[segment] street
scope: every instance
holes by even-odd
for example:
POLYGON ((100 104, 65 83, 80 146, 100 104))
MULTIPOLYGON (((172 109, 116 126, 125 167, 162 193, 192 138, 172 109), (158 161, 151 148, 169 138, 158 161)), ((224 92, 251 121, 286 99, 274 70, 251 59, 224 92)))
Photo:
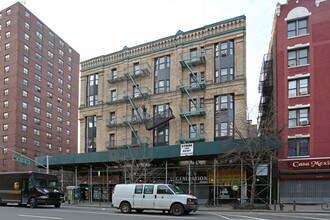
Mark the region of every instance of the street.
POLYGON ((112 219, 128 220, 135 219, 133 220, 152 219, 194 219, 198 220, 202 219, 211 220, 249 220, 270 220, 281 219, 296 220, 300 219, 321 220, 330 220, 330 213, 312 213, 290 212, 235 212, 203 211, 199 211, 183 216, 176 217, 168 214, 164 214, 158 211, 147 211, 141 214, 133 212, 130 214, 122 214, 119 210, 111 208, 89 207, 68 206, 64 206, 58 209, 50 206, 39 207, 35 209, 32 209, 28 207, 19 207, 15 205, 0 206, 0 219, 7 220, 46 220, 44 219, 55 220, 107 220, 112 219))

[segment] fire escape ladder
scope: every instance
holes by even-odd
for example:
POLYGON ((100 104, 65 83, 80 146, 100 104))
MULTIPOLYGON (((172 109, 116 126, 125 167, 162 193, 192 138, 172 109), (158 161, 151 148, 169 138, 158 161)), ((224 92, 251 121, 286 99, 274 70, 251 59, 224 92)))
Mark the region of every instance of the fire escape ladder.
POLYGON ((137 114, 137 115, 141 121, 142 123, 144 121, 138 110, 137 106, 135 104, 133 99, 129 96, 127 96, 127 98, 133 108, 137 114))
POLYGON ((140 138, 137 133, 137 132, 133 126, 131 122, 128 121, 124 122, 128 125, 137 141, 139 146, 142 146, 142 142, 140 138))

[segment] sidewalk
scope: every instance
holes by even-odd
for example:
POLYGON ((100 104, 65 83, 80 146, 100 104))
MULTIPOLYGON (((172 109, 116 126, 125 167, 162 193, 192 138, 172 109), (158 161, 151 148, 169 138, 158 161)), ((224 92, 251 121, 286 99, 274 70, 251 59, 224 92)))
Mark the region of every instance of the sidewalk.
MULTIPOLYGON (((310 205, 298 204, 296 206, 294 211, 294 206, 291 204, 285 204, 282 211, 281 209, 280 211, 280 207, 278 204, 276 207, 276 211, 274 205, 270 206, 271 210, 260 209, 250 210, 241 210, 233 209, 231 205, 227 204, 225 204, 218 207, 215 206, 207 207, 204 205, 200 205, 198 211, 207 211, 234 212, 240 212, 244 211, 255 212, 300 212, 325 213, 329 213, 330 215, 330 211, 325 211, 321 208, 321 204, 310 205)), ((69 204, 66 202, 61 205, 68 206, 88 207, 103 208, 112 208, 111 203, 107 202, 96 202, 84 201, 86 202, 81 202, 74 204, 69 204)))

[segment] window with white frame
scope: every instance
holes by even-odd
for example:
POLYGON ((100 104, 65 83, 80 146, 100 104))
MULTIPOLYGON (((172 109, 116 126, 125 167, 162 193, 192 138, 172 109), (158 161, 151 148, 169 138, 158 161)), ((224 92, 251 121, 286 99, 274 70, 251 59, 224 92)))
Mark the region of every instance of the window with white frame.
POLYGON ((309 61, 308 54, 308 48, 298 48, 300 49, 289 50, 288 53, 288 67, 292 67, 304 65, 307 65, 309 61))
POLYGON ((289 80, 288 85, 288 96, 289 98, 294 97, 308 95, 309 93, 309 78, 303 78, 299 79, 289 80))
POLYGON ((303 156, 308 156, 309 154, 309 148, 310 138, 308 137, 304 138, 292 138, 288 139, 288 157, 303 156))
POLYGON ((308 20, 309 19, 305 18, 297 20, 291 21, 290 20, 287 24, 287 37, 290 38, 294 37, 308 34, 308 20))
POLYGON ((300 126, 305 126, 309 125, 309 108, 301 108, 299 109, 289 109, 289 118, 288 127, 290 128, 300 126))

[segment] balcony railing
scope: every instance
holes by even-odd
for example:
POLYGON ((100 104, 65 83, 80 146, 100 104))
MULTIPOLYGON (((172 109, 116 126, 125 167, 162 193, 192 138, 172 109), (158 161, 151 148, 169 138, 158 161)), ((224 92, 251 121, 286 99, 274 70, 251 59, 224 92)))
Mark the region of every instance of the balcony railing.
POLYGON ((145 123, 146 128, 147 130, 151 130, 175 118, 172 112, 172 110, 173 109, 169 108, 151 118, 146 120, 145 123))

